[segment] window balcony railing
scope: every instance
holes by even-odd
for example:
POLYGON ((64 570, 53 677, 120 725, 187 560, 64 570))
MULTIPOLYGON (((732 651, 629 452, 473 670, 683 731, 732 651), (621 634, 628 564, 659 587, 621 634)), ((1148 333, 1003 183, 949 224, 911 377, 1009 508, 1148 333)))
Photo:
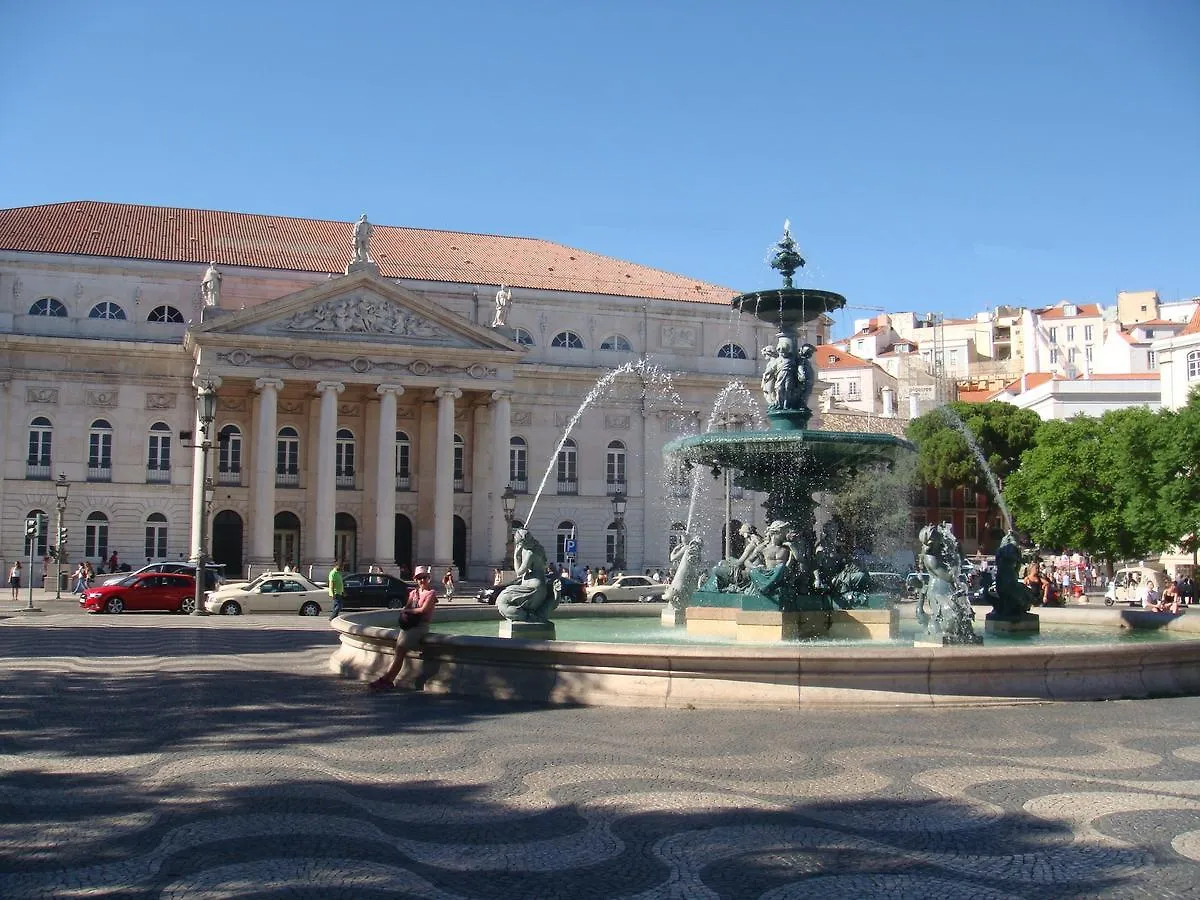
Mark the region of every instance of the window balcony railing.
POLYGON ((461 477, 455 477, 453 480, 453 490, 457 493, 461 493, 464 491, 465 479, 461 477))
POLYGON ((355 476, 353 470, 345 470, 335 473, 335 483, 336 489, 343 490, 353 490, 355 487, 355 476))
POLYGON ((52 467, 50 461, 46 459, 36 461, 31 459, 27 461, 26 478, 32 480, 47 480, 51 478, 51 471, 52 467))
POLYGON ((411 491, 411 476, 396 474, 396 491, 411 491))
POLYGON ((625 480, 621 479, 619 480, 606 482, 606 495, 614 495, 619 492, 622 493, 628 493, 625 480))
POLYGON ((730 498, 733 500, 741 500, 744 496, 744 489, 738 485, 730 485, 730 498))
POLYGON ((171 479, 171 473, 169 468, 148 468, 146 477, 147 483, 170 483, 171 479))
POLYGON ((241 486, 241 473, 240 468, 236 469, 222 469, 218 471, 218 483, 222 485, 233 486, 241 486))
POLYGON ((276 475, 276 487, 299 487, 299 476, 298 471, 281 472, 277 470, 276 475))
POLYGON ((557 481, 557 493, 561 495, 578 495, 578 481, 557 481))
POLYGON ((87 471, 87 481, 92 482, 112 482, 112 471, 111 466, 95 466, 89 465, 87 471))
POLYGON ((509 482, 512 492, 519 494, 524 494, 528 493, 528 483, 527 479, 514 479, 509 482))

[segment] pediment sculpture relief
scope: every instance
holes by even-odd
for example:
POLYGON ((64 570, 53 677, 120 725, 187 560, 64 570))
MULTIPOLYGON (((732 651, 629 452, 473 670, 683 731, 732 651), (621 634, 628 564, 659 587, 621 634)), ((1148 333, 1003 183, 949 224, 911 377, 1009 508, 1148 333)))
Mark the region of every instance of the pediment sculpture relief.
POLYGON ((430 321, 383 300, 367 296, 356 295, 328 300, 308 310, 302 310, 280 324, 284 329, 294 331, 316 331, 346 334, 385 334, 418 338, 436 338, 449 337, 448 333, 430 321))

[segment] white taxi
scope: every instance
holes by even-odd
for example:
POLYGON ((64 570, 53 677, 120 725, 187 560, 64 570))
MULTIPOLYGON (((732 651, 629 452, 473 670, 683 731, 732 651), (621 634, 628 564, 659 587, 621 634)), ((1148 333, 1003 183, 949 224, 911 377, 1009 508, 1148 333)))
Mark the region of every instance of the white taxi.
POLYGON ((599 603, 610 602, 648 602, 661 600, 668 586, 654 581, 648 577, 637 575, 624 575, 615 578, 609 583, 587 588, 586 593, 587 602, 599 603))
POLYGON ((267 572, 252 581, 228 585, 206 594, 204 604, 206 611, 213 614, 236 615, 251 613, 279 612, 297 614, 304 616, 317 616, 327 609, 331 601, 326 588, 311 581, 299 573, 279 572, 267 572))

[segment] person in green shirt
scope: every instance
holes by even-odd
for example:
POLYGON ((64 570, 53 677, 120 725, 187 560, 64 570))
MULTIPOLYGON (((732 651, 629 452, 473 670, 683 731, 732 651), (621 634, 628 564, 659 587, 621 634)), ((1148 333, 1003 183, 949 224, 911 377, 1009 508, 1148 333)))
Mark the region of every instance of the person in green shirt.
POLYGON ((340 615, 344 593, 344 584, 341 569, 344 564, 341 560, 335 562, 328 575, 328 592, 331 598, 330 620, 340 615))

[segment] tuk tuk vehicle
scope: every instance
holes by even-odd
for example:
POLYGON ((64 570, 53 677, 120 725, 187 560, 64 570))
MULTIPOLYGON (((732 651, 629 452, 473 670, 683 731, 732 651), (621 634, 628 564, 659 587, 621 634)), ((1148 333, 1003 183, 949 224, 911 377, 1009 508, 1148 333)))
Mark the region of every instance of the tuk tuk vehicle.
POLYGON ((1136 606, 1140 604, 1138 590, 1147 578, 1154 584, 1155 590, 1161 592, 1167 580, 1165 571, 1147 566, 1132 566, 1118 569, 1109 585, 1105 594, 1105 606, 1113 606, 1120 603, 1136 606))

